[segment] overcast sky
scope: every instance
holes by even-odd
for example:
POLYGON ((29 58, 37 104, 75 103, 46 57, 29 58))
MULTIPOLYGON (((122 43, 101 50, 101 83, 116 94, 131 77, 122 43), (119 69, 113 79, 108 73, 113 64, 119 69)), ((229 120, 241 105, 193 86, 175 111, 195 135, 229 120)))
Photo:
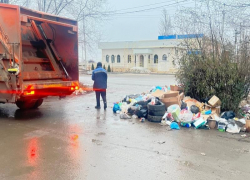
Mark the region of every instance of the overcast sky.
POLYGON ((111 10, 117 10, 117 13, 123 13, 143 10, 153 8, 158 8, 154 9, 148 11, 135 13, 113 15, 104 23, 103 28, 103 41, 125 41, 146 40, 154 40, 158 38, 159 32, 159 25, 163 8, 166 8, 170 16, 174 15, 178 7, 186 5, 194 5, 191 1, 187 0, 183 2, 184 0, 151 0, 108 0, 109 6, 111 10), (176 2, 182 2, 178 4, 176 2))
MULTIPOLYGON (((101 31, 103 35, 101 41, 104 42, 130 41, 151 40, 157 40, 159 33, 159 26, 162 14, 163 7, 164 9, 165 7, 173 22, 174 21, 173 17, 177 10, 181 6, 194 6, 193 0, 125 0, 108 0, 108 6, 111 11, 117 11, 114 13, 121 13, 119 14, 112 15, 102 24, 101 31), (145 10, 146 11, 131 13, 135 11, 140 11, 145 10), (156 9, 148 10, 151 8, 155 8, 156 9)), ((101 51, 99 49, 97 58, 99 62, 101 59, 101 51)))

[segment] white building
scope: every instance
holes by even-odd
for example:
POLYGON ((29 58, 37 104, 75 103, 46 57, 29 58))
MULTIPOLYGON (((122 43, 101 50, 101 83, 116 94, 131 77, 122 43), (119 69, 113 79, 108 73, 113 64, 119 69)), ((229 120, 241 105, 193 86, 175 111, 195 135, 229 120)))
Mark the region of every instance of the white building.
MULTIPOLYGON (((102 49, 102 63, 107 68, 109 64, 111 68, 114 72, 130 72, 132 68, 146 69, 152 72, 161 73, 172 73, 176 72, 176 66, 173 64, 177 62, 184 52, 186 53, 186 48, 184 45, 183 40, 189 38, 187 39, 198 37, 195 35, 173 35, 169 36, 163 36, 159 37, 159 40, 142 41, 120 42, 103 42, 99 43, 99 48, 102 49)), ((197 35, 201 37, 204 35, 197 35)))

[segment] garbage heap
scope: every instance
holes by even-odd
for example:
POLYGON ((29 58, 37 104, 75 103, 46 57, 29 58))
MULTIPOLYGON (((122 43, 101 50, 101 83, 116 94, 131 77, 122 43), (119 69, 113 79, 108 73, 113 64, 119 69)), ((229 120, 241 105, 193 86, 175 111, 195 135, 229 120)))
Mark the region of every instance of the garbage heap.
POLYGON ((242 131, 243 132, 250 132, 250 105, 246 103, 241 108, 241 112, 242 118, 238 118, 233 111, 229 111, 221 113, 221 102, 219 98, 215 95, 203 102, 200 102, 190 97, 185 97, 181 86, 172 85, 169 87, 166 86, 162 87, 160 86, 152 87, 151 90, 146 93, 137 94, 131 95, 126 95, 119 103, 114 103, 113 112, 116 113, 120 113, 120 118, 123 119, 138 118, 143 123, 146 119, 151 122, 158 123, 162 125, 168 125, 172 129, 189 128, 193 127, 196 129, 217 129, 222 132, 238 133, 242 131))

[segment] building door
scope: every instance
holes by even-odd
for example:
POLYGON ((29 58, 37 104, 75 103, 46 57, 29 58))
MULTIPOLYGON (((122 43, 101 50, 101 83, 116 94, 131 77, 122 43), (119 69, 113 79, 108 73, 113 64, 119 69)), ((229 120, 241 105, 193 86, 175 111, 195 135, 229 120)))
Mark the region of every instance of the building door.
POLYGON ((144 67, 144 56, 142 55, 140 55, 140 67, 144 67))

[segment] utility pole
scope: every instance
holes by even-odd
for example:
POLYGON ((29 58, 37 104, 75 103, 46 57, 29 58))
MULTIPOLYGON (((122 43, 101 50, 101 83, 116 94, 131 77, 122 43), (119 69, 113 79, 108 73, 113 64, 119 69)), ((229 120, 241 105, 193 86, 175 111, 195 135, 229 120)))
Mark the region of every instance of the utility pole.
POLYGON ((85 67, 87 71, 87 53, 86 50, 87 52, 86 43, 86 32, 85 27, 86 29, 85 22, 85 15, 83 12, 83 36, 84 40, 83 41, 84 49, 84 53, 85 67))

